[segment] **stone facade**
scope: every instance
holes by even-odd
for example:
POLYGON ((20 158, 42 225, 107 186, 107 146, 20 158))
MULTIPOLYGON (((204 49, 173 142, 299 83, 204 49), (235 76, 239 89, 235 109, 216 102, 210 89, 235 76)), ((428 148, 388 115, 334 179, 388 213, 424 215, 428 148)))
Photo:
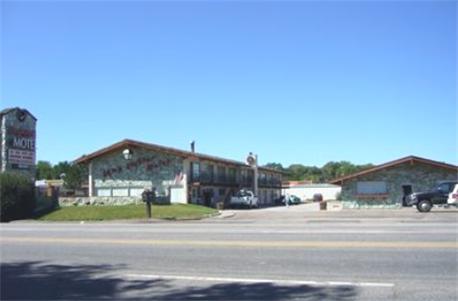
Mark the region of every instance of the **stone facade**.
POLYGON ((27 175, 31 178, 35 178, 35 172, 36 168, 35 164, 36 144, 36 118, 26 110, 18 108, 4 109, 0 113, 0 172, 10 171, 17 172, 27 175))
POLYGON ((139 199, 142 193, 145 188, 156 188, 156 193, 158 197, 164 197, 168 196, 170 187, 183 187, 182 174, 183 176, 183 159, 179 157, 164 153, 149 151, 139 148, 135 148, 131 159, 126 161, 121 152, 115 152, 96 158, 91 162, 92 166, 92 175, 94 186, 94 196, 101 197, 114 197, 139 199))
POLYGON ((119 206, 131 204, 138 204, 142 202, 140 198, 136 197, 115 197, 117 198, 109 197, 59 197, 59 207, 82 206, 86 206, 90 205, 95 206, 101 206, 108 205, 119 206))
MULTIPOLYGON (((75 162, 88 166, 89 198, 71 199, 61 199, 61 205, 96 205, 109 204, 113 205, 135 203, 141 200, 141 194, 145 188, 155 188, 158 203, 192 203, 215 207, 224 203, 228 205, 229 198, 242 188, 253 190, 254 184, 253 168, 241 162, 218 158, 206 155, 130 140, 124 140, 113 145, 86 156, 82 156, 75 162)), ((260 205, 272 204, 274 199, 280 196, 281 190, 281 173, 263 168, 259 168, 259 175, 258 182, 260 205)))
POLYGON ((399 208, 402 206, 403 190, 403 185, 411 186, 414 192, 424 191, 433 188, 439 181, 450 180, 457 180, 458 176, 456 171, 426 164, 418 163, 413 164, 406 163, 395 166, 363 175, 347 180, 342 184, 341 199, 345 208, 399 208), (381 182, 386 184, 386 192, 378 194, 362 194, 358 192, 358 182, 381 182))

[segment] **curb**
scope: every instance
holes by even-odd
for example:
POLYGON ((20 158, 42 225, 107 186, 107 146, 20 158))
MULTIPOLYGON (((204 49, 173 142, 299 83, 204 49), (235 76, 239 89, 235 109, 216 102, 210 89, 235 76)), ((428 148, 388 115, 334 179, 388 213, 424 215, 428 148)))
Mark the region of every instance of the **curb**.
POLYGON ((237 214, 233 211, 222 211, 220 210, 219 212, 220 214, 214 218, 224 219, 231 218, 235 216, 237 214))

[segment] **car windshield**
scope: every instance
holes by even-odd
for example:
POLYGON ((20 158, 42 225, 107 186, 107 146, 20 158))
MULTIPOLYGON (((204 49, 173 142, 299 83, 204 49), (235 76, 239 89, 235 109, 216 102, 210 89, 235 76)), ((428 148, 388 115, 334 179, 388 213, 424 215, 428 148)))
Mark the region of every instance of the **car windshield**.
POLYGON ((236 196, 238 197, 242 197, 249 196, 249 194, 245 191, 239 191, 236 196))

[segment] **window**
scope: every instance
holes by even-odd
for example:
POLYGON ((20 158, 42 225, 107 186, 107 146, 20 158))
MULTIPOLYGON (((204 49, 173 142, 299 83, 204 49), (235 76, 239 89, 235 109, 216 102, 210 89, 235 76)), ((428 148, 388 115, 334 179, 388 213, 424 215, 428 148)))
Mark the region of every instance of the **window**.
POLYGON ((226 180, 226 168, 223 166, 218 166, 217 169, 217 181, 220 183, 224 183, 226 180))
POLYGON ((193 182, 197 182, 200 181, 200 164, 197 162, 192 162, 191 165, 191 169, 192 169, 191 173, 191 177, 193 182))
POLYGON ((243 169, 240 172, 240 183, 244 185, 247 183, 247 170, 243 169))
POLYGON ((111 196, 111 189, 105 189, 107 188, 102 189, 101 188, 97 189, 97 196, 105 196, 103 197, 111 196))
POLYGON ((254 171, 252 170, 248 170, 247 175, 247 180, 246 184, 248 185, 252 185, 253 184, 254 176, 254 171))
POLYGON ((229 168, 228 173, 228 181, 231 183, 235 183, 236 181, 236 169, 234 168, 229 168))
POLYGON ((225 197, 226 189, 222 188, 221 188, 219 190, 219 196, 223 197, 224 195, 225 197))
POLYGON ((258 179, 260 185, 265 186, 267 183, 267 177, 265 173, 260 173, 259 177, 259 181, 258 179))
POLYGON ((366 182, 357 182, 357 193, 360 194, 386 194, 387 192, 387 187, 386 182, 380 181, 368 181, 366 182))
POLYGON ((210 164, 206 163, 208 164, 203 164, 202 168, 202 172, 200 176, 202 182, 209 183, 213 182, 214 176, 214 166, 210 164))
POLYGON ((450 184, 452 183, 442 183, 436 188, 442 192, 447 193, 451 192, 453 189, 452 185, 450 184))
POLYGON ((113 192, 112 191, 113 196, 121 197, 122 196, 129 196, 129 190, 124 188, 117 188, 112 190, 113 192))

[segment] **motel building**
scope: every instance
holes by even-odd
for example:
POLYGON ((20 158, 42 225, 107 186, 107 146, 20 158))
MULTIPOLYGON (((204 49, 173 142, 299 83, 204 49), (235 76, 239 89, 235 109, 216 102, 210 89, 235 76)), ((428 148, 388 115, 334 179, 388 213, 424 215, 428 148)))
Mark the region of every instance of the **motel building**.
MULTIPOLYGON (((281 194, 282 173, 275 170, 257 167, 256 156, 249 154, 247 161, 251 164, 198 153, 194 151, 194 143, 191 144, 191 152, 127 139, 79 158, 74 162, 87 168, 88 174, 88 197, 76 201, 88 204, 124 204, 141 202, 141 195, 144 190, 155 188, 158 202, 163 203, 189 203, 215 207, 219 203, 228 206, 230 197, 240 190, 245 189, 258 192, 260 206, 270 206, 281 194), (257 186, 254 181, 257 174, 257 186)), ((72 200, 62 198, 60 202, 62 206, 80 204, 72 200)))

